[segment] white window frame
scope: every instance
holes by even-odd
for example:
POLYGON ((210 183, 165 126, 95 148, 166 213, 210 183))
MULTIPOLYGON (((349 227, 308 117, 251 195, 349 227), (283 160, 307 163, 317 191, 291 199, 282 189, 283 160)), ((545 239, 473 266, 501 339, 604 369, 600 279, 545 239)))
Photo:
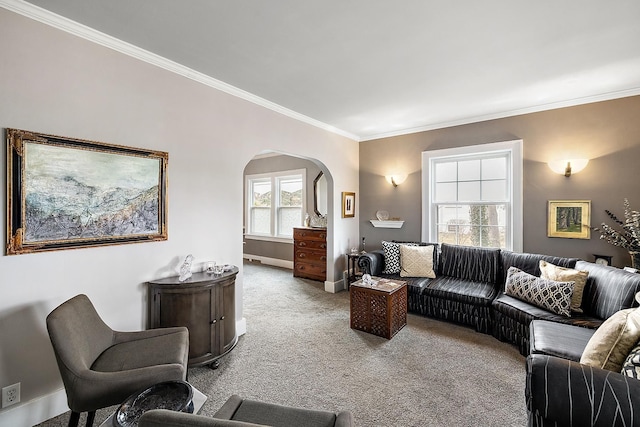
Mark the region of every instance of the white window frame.
POLYGON ((427 151, 422 152, 422 241, 437 242, 437 230, 435 206, 432 202, 432 198, 435 193, 434 189, 433 174, 435 162, 447 159, 458 159, 462 160, 476 156, 481 156, 493 153, 509 153, 510 163, 508 167, 510 171, 510 182, 508 186, 508 204, 506 240, 505 245, 509 251, 523 252, 523 181, 522 177, 523 159, 522 140, 509 141, 446 149, 427 151))
POLYGON ((279 184, 280 180, 289 177, 300 176, 302 181, 302 201, 300 223, 301 227, 304 220, 304 215, 307 210, 307 194, 306 169, 292 170, 246 175, 245 180, 245 203, 246 207, 245 214, 245 238, 256 240, 293 243, 293 236, 285 236, 279 234, 278 225, 278 212, 281 207, 279 198, 280 192, 279 184), (251 227, 251 221, 252 195, 250 191, 252 187, 251 183, 255 180, 264 180, 267 179, 271 180, 272 195, 271 206, 271 215, 270 234, 254 233, 251 227))

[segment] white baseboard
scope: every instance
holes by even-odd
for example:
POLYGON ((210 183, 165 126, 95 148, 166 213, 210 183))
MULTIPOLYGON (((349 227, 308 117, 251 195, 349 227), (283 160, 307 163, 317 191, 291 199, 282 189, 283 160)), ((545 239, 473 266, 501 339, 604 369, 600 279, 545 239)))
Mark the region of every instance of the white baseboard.
POLYGON ((276 266, 293 270, 294 266, 292 261, 283 260, 255 255, 247 254, 243 254, 243 258, 252 261, 259 261, 263 264, 276 266))
POLYGON ((330 281, 325 281, 324 284, 324 288, 326 292, 335 293, 342 291, 343 290, 347 290, 345 278, 342 279, 334 282, 330 281))
POLYGON ((67 398, 64 388, 44 396, 39 397, 14 408, 0 413, 0 426, 34 426, 68 411, 67 398))

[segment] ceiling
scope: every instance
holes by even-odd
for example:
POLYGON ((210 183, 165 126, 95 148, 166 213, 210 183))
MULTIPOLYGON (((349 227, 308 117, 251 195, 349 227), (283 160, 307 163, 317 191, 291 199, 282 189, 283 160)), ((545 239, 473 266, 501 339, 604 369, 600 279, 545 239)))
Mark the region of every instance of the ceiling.
POLYGON ((37 6, 172 61, 212 79, 225 90, 313 124, 360 141, 608 99, 640 94, 640 1, 620 0, 605 3, 600 0, 482 0, 400 0, 269 0, 28 0, 0 0, 0 6, 27 9, 37 6))

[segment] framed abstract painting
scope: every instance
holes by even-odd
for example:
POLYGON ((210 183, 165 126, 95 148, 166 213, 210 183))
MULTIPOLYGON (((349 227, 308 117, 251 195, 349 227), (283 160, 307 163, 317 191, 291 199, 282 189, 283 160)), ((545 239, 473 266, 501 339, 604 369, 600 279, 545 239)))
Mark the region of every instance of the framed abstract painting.
POLYGON ((16 129, 6 129, 7 148, 6 165, 7 176, 6 255, 66 249, 163 240, 167 240, 167 171, 168 153, 44 134, 16 129))

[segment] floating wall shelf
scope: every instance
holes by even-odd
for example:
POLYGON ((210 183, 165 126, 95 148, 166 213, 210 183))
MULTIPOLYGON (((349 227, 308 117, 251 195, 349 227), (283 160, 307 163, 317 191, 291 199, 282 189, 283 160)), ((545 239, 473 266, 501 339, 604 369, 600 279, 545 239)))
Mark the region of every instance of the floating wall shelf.
POLYGON ((400 228, 403 226, 404 222, 405 221, 389 220, 384 221, 376 220, 370 220, 371 224, 375 227, 378 228, 400 228))

